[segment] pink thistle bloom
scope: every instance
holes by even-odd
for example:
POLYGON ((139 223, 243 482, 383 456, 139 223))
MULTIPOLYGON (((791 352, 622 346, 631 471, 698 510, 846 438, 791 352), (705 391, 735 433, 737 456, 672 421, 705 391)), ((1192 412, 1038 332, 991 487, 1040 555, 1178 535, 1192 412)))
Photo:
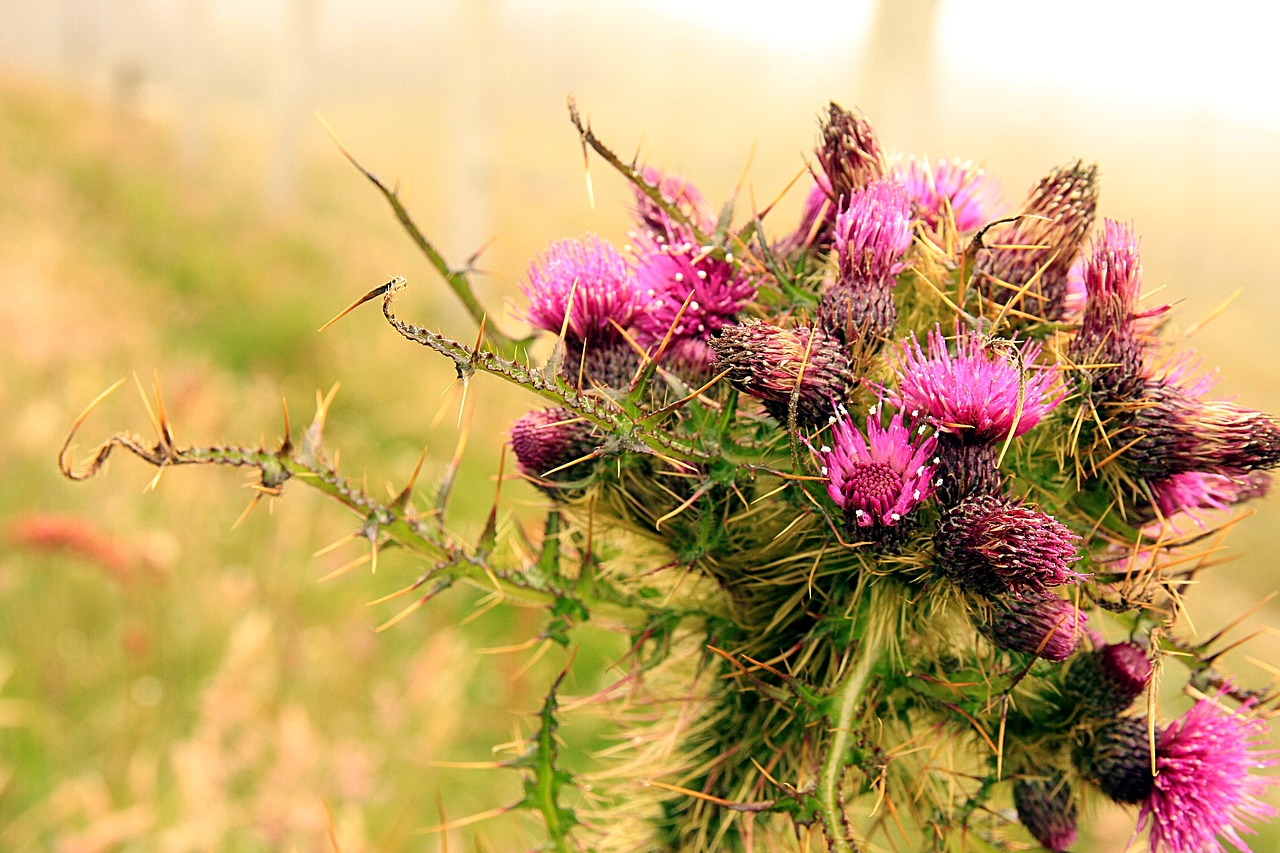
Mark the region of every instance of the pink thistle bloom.
POLYGON ((927 413, 943 432, 954 434, 965 442, 991 443, 1004 440, 1011 432, 1018 437, 1031 429, 1063 399, 1065 392, 1061 387, 1054 388, 1055 371, 1036 364, 1041 348, 1037 342, 1012 343, 1015 350, 1012 360, 1003 350, 987 346, 980 334, 961 334, 957 355, 950 355, 940 329, 936 327, 929 335, 927 356, 913 334, 911 340, 902 344, 900 358, 895 367, 900 382, 896 394, 903 409, 918 409, 927 413))
POLYGON ((1270 477, 1265 471, 1242 472, 1233 475, 1200 471, 1190 471, 1174 474, 1149 484, 1155 504, 1161 515, 1168 519, 1181 514, 1189 515, 1201 528, 1206 526, 1198 514, 1204 510, 1226 510, 1233 504, 1264 495, 1269 491, 1270 477))
POLYGON ((903 185, 914 206, 915 216, 931 229, 936 229, 940 223, 952 219, 958 232, 973 231, 995 218, 1001 208, 996 185, 989 180, 986 172, 969 161, 939 159, 933 163, 914 157, 910 157, 893 164, 891 175, 903 185))
POLYGON ((616 339, 617 333, 610 321, 624 328, 630 324, 641 304, 633 271, 622 254, 605 240, 592 235, 579 239, 558 241, 531 264, 521 289, 530 302, 526 317, 533 326, 558 334, 565 326, 565 319, 568 314, 566 336, 578 342, 594 343, 616 339))
POLYGON ((832 417, 832 447, 824 446, 813 450, 820 460, 822 473, 827 479, 827 491, 832 500, 844 511, 846 524, 849 528, 891 528, 899 526, 910 512, 932 495, 936 486, 933 477, 937 462, 931 457, 936 445, 936 437, 931 434, 922 438, 923 427, 919 429, 914 440, 900 413, 895 414, 887 428, 881 426, 875 412, 867 417, 867 438, 857 431, 849 414, 843 406, 838 407, 839 417, 832 417))
POLYGON ((510 430, 512 447, 521 472, 531 479, 546 481, 572 480, 586 476, 590 470, 574 464, 586 460, 600 445, 600 439, 595 433, 592 425, 563 408, 533 410, 517 419, 510 430))
POLYGON ((1276 765, 1276 754, 1270 747, 1266 722, 1243 714, 1251 703, 1246 703, 1233 713, 1223 709, 1215 699, 1202 699, 1181 718, 1171 724, 1156 736, 1156 774, 1151 791, 1141 806, 1136 833, 1150 826, 1150 846, 1153 853, 1219 853, 1225 849, 1218 838, 1224 838, 1241 851, 1249 850, 1238 832, 1249 831, 1252 823, 1273 816, 1277 810, 1261 800, 1268 786, 1280 782, 1280 777, 1251 776, 1249 771, 1276 765))
MULTIPOLYGON (((713 231, 717 222, 709 212, 706 200, 697 188, 680 176, 669 175, 654 167, 643 167, 639 172, 646 183, 657 188, 663 199, 685 215, 694 227, 704 233, 713 231)), ((656 242, 681 242, 695 238, 689 227, 672 219, 670 215, 637 187, 633 187, 635 192, 637 217, 646 230, 648 237, 656 242)))
POLYGON ((652 350, 671 332, 675 353, 683 360, 699 366, 711 365, 716 356, 707 343, 714 333, 735 321, 737 313, 756 296, 756 284, 741 275, 730 256, 717 258, 710 247, 700 247, 688 242, 677 244, 657 244, 641 257, 636 271, 641 307, 635 319, 635 336, 638 343, 652 350))

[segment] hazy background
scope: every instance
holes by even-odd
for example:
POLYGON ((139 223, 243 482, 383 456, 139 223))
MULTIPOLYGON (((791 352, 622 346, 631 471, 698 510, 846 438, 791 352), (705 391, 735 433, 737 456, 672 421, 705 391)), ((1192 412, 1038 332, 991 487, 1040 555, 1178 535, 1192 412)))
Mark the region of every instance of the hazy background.
MULTIPOLYGON (((315 581, 360 552, 307 556, 348 529, 351 518, 299 490, 230 533, 243 501, 235 475, 177 470, 143 494, 152 472, 122 457, 107 478, 77 487, 58 478, 51 461, 68 423, 90 398, 122 375, 159 376, 183 441, 274 437, 281 396, 302 422, 315 390, 342 381, 329 436, 353 474, 402 483, 425 443, 438 461, 453 451, 457 406, 448 365, 399 341, 371 308, 318 336, 314 330, 352 298, 395 273, 412 281, 401 312, 468 338, 472 331, 369 186, 342 159, 313 116, 318 110, 368 168, 399 184, 420 225, 458 265, 489 239, 480 294, 493 307, 511 299, 528 258, 551 240, 589 230, 623 241, 628 191, 598 160, 591 165, 597 208, 588 206, 581 149, 564 110, 570 92, 616 150, 687 176, 718 204, 747 172, 746 197, 767 205, 804 166, 829 99, 866 112, 889 150, 980 160, 1016 203, 1048 168, 1081 156, 1102 165, 1101 215, 1134 221, 1142 242, 1148 292, 1176 304, 1175 324, 1189 328, 1240 287, 1239 300, 1188 342, 1245 405, 1280 413, 1280 286, 1272 257, 1280 214, 1280 60, 1272 42, 1280 12, 1261 4, 1218 4, 1191 17, 1146 4, 973 2, 407 2, 199 0, 0 0, 0 403, 7 414, 0 447, 0 801, 0 848, 69 850, 326 849, 326 798, 343 849, 436 849, 436 838, 413 833, 440 820, 436 790, 450 819, 512 800, 515 783, 495 772, 477 778, 430 766, 430 760, 477 760, 523 725, 561 654, 524 668, 533 649, 478 657, 469 648, 514 643, 537 632, 538 615, 499 609, 458 627, 477 595, 458 591, 385 634, 372 633, 399 605, 363 606, 414 577, 414 564, 392 557, 372 580, 364 568, 321 587, 315 581)), ((1280 499, 1272 495, 1226 544, 1237 560, 1211 572, 1212 595, 1193 598, 1195 623, 1211 630, 1275 588, 1280 499)), ((458 527, 488 507, 502 430, 533 401, 482 379, 458 527)), ((125 388, 92 419, 80 443, 147 423, 135 393, 125 388)), ((477 849, 524 849, 530 842, 510 818, 479 830, 477 849)), ((1276 661, 1277 641, 1264 635, 1235 660, 1243 680, 1261 684, 1269 676, 1243 655, 1276 661)), ((580 693, 593 687, 609 644, 577 661, 580 693)), ((1277 623, 1273 605, 1238 633, 1277 623)), ((1130 818, 1104 815, 1123 844, 1130 818)), ((776 216, 786 222, 800 204, 795 191, 776 216)))

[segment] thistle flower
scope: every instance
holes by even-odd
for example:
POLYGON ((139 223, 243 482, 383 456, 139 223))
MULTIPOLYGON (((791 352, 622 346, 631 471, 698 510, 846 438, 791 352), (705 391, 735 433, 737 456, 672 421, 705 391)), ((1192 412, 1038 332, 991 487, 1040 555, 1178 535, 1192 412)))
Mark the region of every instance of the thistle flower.
POLYGON ((1141 383, 1148 342, 1137 325, 1136 305, 1142 286, 1142 269, 1137 243, 1129 226, 1106 219, 1103 232, 1086 259, 1082 272, 1086 296, 1081 328, 1071 343, 1068 354, 1075 363, 1085 368, 1091 380, 1091 389, 1122 399, 1129 399, 1141 383))
POLYGON ((878 180, 855 192, 835 221, 834 242, 837 255, 837 278, 822 296, 818 317, 823 328, 846 342, 879 340, 891 335, 897 321, 897 312, 892 293, 895 277, 903 269, 899 259, 911 243, 909 201, 903 188, 890 180, 878 180))
POLYGON ((735 321, 736 314, 755 297, 756 287, 753 281, 743 276, 730 255, 716 257, 711 248, 685 243, 652 245, 638 263, 636 275, 641 295, 641 307, 635 319, 634 330, 639 345, 654 349, 671 331, 672 341, 671 350, 676 358, 696 366, 705 366, 714 362, 715 354, 707 344, 714 333, 735 321))
POLYGON ((530 265, 521 289, 530 302, 526 317, 533 326, 558 334, 566 328, 566 337, 580 343, 595 344, 616 339, 618 335, 613 324, 625 328, 630 324, 641 304, 633 271, 621 253, 605 240, 592 235, 580 239, 558 241, 530 265))
POLYGON ((887 428, 880 425, 875 409, 868 417, 866 439, 857 431, 847 410, 840 405, 837 417, 832 418, 832 447, 823 446, 814 451, 821 461, 821 473, 827 480, 827 491, 832 500, 844 511, 846 527, 879 530, 900 527, 910 512, 931 496, 936 485, 933 480, 936 463, 931 458, 936 442, 934 435, 922 436, 920 431, 913 437, 905 425, 900 412, 894 415, 887 428))
MULTIPOLYGON (((645 166, 640 171, 642 179, 648 184, 657 188, 663 199, 686 216, 693 227, 705 233, 714 230, 715 220, 710 216, 705 198, 697 188, 680 176, 669 175, 656 168, 645 166)), ((636 215, 648 238, 658 243, 671 242, 682 242, 695 239, 694 233, 688 226, 676 221, 648 195, 635 186, 636 215)))
POLYGON ((969 161, 939 159, 933 163, 913 156, 895 162, 890 171, 891 176, 904 187, 913 204, 915 218, 921 221, 931 230, 936 230, 942 222, 952 221, 957 232, 967 232, 975 230, 993 219, 998 214, 999 204, 995 183, 989 181, 986 172, 969 161))
POLYGON ((978 285, 986 297, 1000 304, 1008 304, 1023 287, 1031 286, 1013 307, 1024 313, 1051 321, 1063 318, 1068 272, 1093 224, 1097 201, 1097 166, 1078 161, 1072 165, 1055 169, 1032 190, 1021 211, 1023 215, 1018 221, 993 227, 984 240, 988 248, 979 255, 977 263, 978 285))
POLYGON ((1055 595, 1044 593, 1008 600, 996 604, 990 619, 980 628, 992 643, 1005 650, 1036 655, 1046 660, 1056 662, 1064 661, 1074 653, 1084 633, 1087 616, 1069 602, 1055 595))
POLYGON ((1013 796, 1019 819, 1037 841, 1050 851, 1066 851, 1077 839, 1077 811, 1071 788, 1061 774, 1057 774, 1051 779, 1018 779, 1014 785, 1013 796))
POLYGON ((1090 715, 1101 718, 1114 717, 1128 709, 1135 699, 1145 691, 1153 673, 1152 663, 1143 649, 1130 642, 1103 645, 1086 654, 1079 655, 1072 663, 1063 681, 1063 693, 1090 715))
POLYGON ((1093 782, 1112 800, 1125 804, 1140 804, 1152 793, 1154 781, 1149 736, 1149 722, 1147 717, 1120 717, 1096 729, 1090 742, 1073 757, 1086 778, 1093 782))
POLYGON ((1271 484, 1268 472, 1255 470, 1232 475, 1199 471, 1178 473, 1149 483, 1154 503, 1162 517, 1169 519, 1181 514, 1191 516, 1201 528, 1205 526, 1199 514, 1203 510, 1223 510, 1236 503, 1266 495, 1271 484))
POLYGON ((732 385, 763 402, 766 410, 782 424, 789 423, 792 394, 799 383, 795 418, 800 425, 813 426, 826 422, 835 401, 846 399, 857 381, 845 351, 838 341, 818 327, 783 328, 748 319, 743 324, 724 326, 709 344, 716 354, 715 372, 728 371, 727 378, 732 385))
POLYGON ((1011 432, 1016 438, 1031 429, 1063 399, 1064 390, 1053 388, 1055 371, 1036 364, 1041 345, 1034 342, 1001 342, 999 347, 989 346, 978 333, 965 334, 958 329, 957 355, 950 355, 939 326, 929 333, 927 357, 914 335, 902 345, 895 369, 899 380, 896 395, 902 408, 923 410, 938 424, 938 429, 969 442, 988 443, 1004 440, 1011 432))
POLYGON ((1050 587, 1076 582, 1085 576, 1069 568, 1077 558, 1076 545, 1079 537, 1054 518, 1041 511, 997 495, 982 494, 967 498, 943 514, 935 534, 936 559, 939 570, 964 588, 985 595, 1041 595, 1050 587))
POLYGON ((884 175, 886 171, 885 159, 876 134, 867 120, 831 102, 821 128, 821 142, 816 150, 816 154, 831 185, 832 197, 839 203, 852 197, 853 193, 884 175))
POLYGON ((1261 801, 1267 787, 1280 782, 1280 778, 1251 775, 1249 771, 1276 765, 1275 752, 1269 749, 1268 728, 1263 720, 1245 716, 1249 702, 1233 713, 1226 711, 1213 699, 1201 699, 1187 714, 1164 729, 1156 738, 1156 772, 1151 791, 1140 808, 1136 833, 1150 826, 1150 846, 1153 853, 1197 853, 1223 850, 1219 837, 1246 852, 1249 848, 1238 835, 1255 821, 1275 815, 1275 808, 1261 801))
POLYGON ((560 481, 579 479, 585 475, 585 470, 573 464, 585 459, 600 445, 599 439, 593 435, 593 427, 563 407, 530 411, 517 419, 510 430, 512 447, 520 470, 527 476, 535 480, 560 481))

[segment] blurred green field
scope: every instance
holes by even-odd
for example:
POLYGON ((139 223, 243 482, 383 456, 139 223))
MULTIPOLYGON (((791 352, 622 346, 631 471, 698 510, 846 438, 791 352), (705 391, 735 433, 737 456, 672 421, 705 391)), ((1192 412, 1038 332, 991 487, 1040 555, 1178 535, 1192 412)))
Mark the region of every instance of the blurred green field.
MULTIPOLYGON (((369 272, 406 253, 393 221, 353 215, 347 198, 366 189, 346 166, 309 178, 300 213, 279 219, 264 213, 235 175, 183 170, 164 128, 118 115, 60 91, 10 82, 0 84, 0 268, 8 296, 0 317, 0 404, 7 413, 0 431, 0 804, 0 850, 126 851, 435 850, 442 842, 422 829, 510 802, 519 795, 514 772, 441 769, 433 761, 489 761, 492 746, 528 733, 546 685, 568 658, 558 646, 529 667, 538 646, 484 656, 475 650, 518 644, 538 633, 540 614, 507 606, 476 613, 482 591, 455 589, 389 631, 373 631, 410 600, 365 606, 411 581, 418 568, 401 554, 383 554, 375 577, 365 564, 323 585, 318 580, 364 552, 354 543, 315 559, 309 555, 355 527, 356 519, 297 484, 231 530, 250 496, 237 472, 172 469, 149 491, 153 471, 132 458, 114 457, 106 475, 77 486, 56 474, 54 455, 74 416, 119 377, 132 378, 95 412, 80 435, 77 459, 117 428, 148 433, 148 420, 131 375, 162 387, 179 443, 276 441, 285 397, 297 430, 311 418, 315 393, 341 382, 326 434, 345 471, 376 489, 406 481, 424 445, 429 448, 424 487, 454 451, 459 395, 449 365, 400 341, 371 310, 318 335, 318 326, 370 285, 369 272)), ((531 403, 477 382, 477 427, 464 460, 450 524, 463 531, 475 526, 491 504, 503 428, 531 403)), ((525 849, 534 842, 515 817, 452 833, 452 848, 525 849)), ((593 637, 577 655, 566 693, 596 690, 618 643, 593 637)), ((586 719, 569 735, 583 747, 598 741, 599 726, 586 719)), ((503 504, 518 507, 537 498, 509 482, 503 504)), ((433 297, 410 292, 404 311, 429 313, 433 297)), ((219 163, 255 155, 231 139, 219 163)))

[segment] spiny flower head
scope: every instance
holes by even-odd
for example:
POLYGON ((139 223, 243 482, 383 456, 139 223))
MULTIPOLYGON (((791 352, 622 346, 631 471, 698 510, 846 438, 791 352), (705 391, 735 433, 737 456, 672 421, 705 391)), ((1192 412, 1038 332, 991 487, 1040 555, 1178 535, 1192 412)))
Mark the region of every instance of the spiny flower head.
POLYGON ((1044 847, 1056 853, 1067 850, 1077 839, 1077 810, 1071 788, 1061 774, 1056 774, 1053 778, 1047 779, 1026 778, 1017 780, 1014 785, 1014 801, 1019 820, 1044 847))
POLYGON ((1046 660, 1057 662, 1064 661, 1074 653, 1085 631, 1087 616, 1069 602, 1055 595, 1045 593, 1029 595, 1023 598, 1013 598, 996 604, 989 622, 982 626, 983 633, 998 647, 1011 651, 1037 655, 1046 660))
POLYGON ((1264 495, 1269 491, 1270 479, 1268 472, 1256 470, 1234 474, 1193 471, 1178 473, 1149 483, 1154 502, 1161 516, 1169 520, 1181 515, 1192 517, 1200 527, 1206 526, 1199 513, 1205 510, 1224 510, 1237 503, 1264 495))
POLYGON ((816 150, 816 154, 831 185, 832 197, 839 204, 846 203, 853 193, 884 175, 886 171, 885 158, 877 136, 868 121, 832 102, 821 126, 821 142, 816 150))
POLYGON ((1021 211, 1024 215, 1015 222, 995 226, 986 236, 987 249, 978 256, 977 267, 979 286, 987 297, 1001 304, 1009 303, 1024 286, 1031 285, 1013 308, 1020 312, 1053 321, 1064 317, 1063 303, 1066 295, 1068 272, 1093 224, 1097 202, 1097 166, 1077 163, 1053 170, 1033 188, 1021 211))
POLYGON ((1156 739, 1156 777, 1139 813, 1137 833, 1149 825, 1152 853, 1200 853, 1224 850, 1220 839, 1225 839, 1241 851, 1249 849, 1238 833, 1242 830, 1248 831, 1255 821, 1275 815, 1275 808, 1261 801, 1268 786, 1279 782, 1280 778, 1252 775, 1251 771, 1276 765, 1275 752, 1269 748, 1268 728, 1261 719, 1245 716, 1249 702, 1233 713, 1226 710, 1214 699, 1201 699, 1190 711, 1160 732, 1156 739))
POLYGON ((1063 693, 1088 713, 1099 718, 1115 717, 1130 707, 1135 699, 1145 691, 1153 674, 1153 667, 1146 651, 1131 641, 1112 644, 1104 644, 1090 652, 1078 656, 1072 663, 1063 684, 1063 693))
POLYGON ((729 254, 718 255, 712 248, 686 242, 677 244, 658 244, 647 247, 637 264, 636 275, 641 295, 641 305, 634 326, 637 343, 653 350, 671 331, 673 346, 681 358, 697 365, 710 365, 716 356, 707 343, 714 333, 735 321, 737 313, 756 296, 755 282, 744 276, 729 254))
POLYGON ((846 524, 850 528, 891 528, 899 526, 912 510, 932 495, 936 485, 932 480, 937 462, 931 458, 937 439, 931 434, 926 436, 927 427, 917 428, 915 437, 904 424, 901 412, 894 415, 887 428, 880 425, 876 406, 866 420, 866 438, 855 427, 847 410, 841 405, 832 419, 831 447, 824 445, 814 451, 820 460, 822 474, 827 480, 827 494, 844 511, 846 524))
POLYGON ((857 381, 845 350, 838 340, 817 327, 784 328, 753 320, 748 320, 740 324, 726 326, 709 342, 716 355, 715 372, 728 371, 727 380, 742 391, 762 401, 770 414, 784 425, 789 422, 792 395, 799 383, 796 407, 796 420, 802 426, 816 426, 826 421, 836 401, 846 399, 857 381))
POLYGON ((592 344, 618 338, 614 325, 625 328, 630 324, 641 303, 634 273, 622 254, 604 239, 591 235, 583 238, 558 241, 530 265, 522 289, 529 302, 527 317, 534 326, 558 334, 568 318, 566 335, 576 341, 592 344))
POLYGON ((939 327, 929 333, 927 356, 914 335, 902 345, 896 368, 899 384, 896 394, 902 408, 917 408, 929 414, 941 431, 951 433, 966 441, 988 443, 1003 440, 1012 432, 1017 437, 1032 428, 1063 399, 1064 390, 1054 388, 1055 372, 1036 363, 1041 348, 1037 342, 1003 342, 991 346, 977 333, 964 334, 957 325, 957 355, 951 355, 939 327))
POLYGON ((538 480, 558 481, 578 479, 585 475, 585 470, 573 465, 591 454, 600 444, 599 439, 593 436, 592 426, 566 409, 553 408, 530 411, 516 420, 511 429, 511 443, 520 470, 528 477, 538 480))
POLYGON ((998 192, 994 182, 988 180, 986 172, 969 161, 940 159, 932 162, 912 156, 895 162, 890 172, 893 178, 903 185, 913 204, 914 215, 932 231, 945 221, 953 221, 956 230, 961 232, 973 231, 995 218, 999 210, 998 192))
MULTIPOLYGON (((682 213, 694 227, 704 233, 714 230, 715 220, 710 215, 705 198, 695 186, 680 176, 670 175, 656 168, 647 166, 639 170, 644 183, 657 188, 663 199, 682 213)), ((648 237, 656 242, 681 242, 694 239, 693 230, 688 226, 673 219, 671 215, 638 187, 634 187, 636 202, 636 214, 648 237)))
POLYGON ((934 537, 938 568, 963 588, 985 595, 1042 595, 1047 588, 1075 582, 1085 577, 1069 567, 1078 557, 1075 546, 1080 538, 1052 516, 999 495, 979 494, 965 499, 944 513, 934 537))

